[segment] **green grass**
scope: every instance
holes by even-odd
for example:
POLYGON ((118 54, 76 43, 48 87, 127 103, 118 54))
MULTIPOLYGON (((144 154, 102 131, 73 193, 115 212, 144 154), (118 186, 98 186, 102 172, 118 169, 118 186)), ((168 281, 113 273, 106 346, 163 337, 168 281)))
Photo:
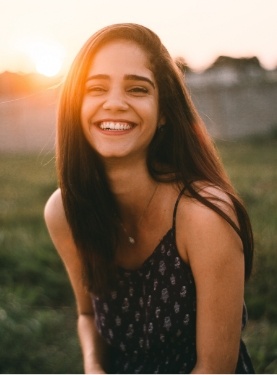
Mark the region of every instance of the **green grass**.
POLYGON ((0 373, 82 373, 82 361, 75 328, 76 324, 76 315, 74 299, 62 264, 49 239, 42 217, 44 204, 56 186, 55 178, 54 161, 52 156, 0 156, 0 267, 0 373))
MULTIPOLYGON (((56 186, 54 159, 51 155, 30 156, 0 155, 0 338, 0 373, 82 373, 82 360, 76 332, 76 315, 74 298, 63 266, 52 245, 45 227, 42 214, 45 202, 56 186)), ((260 138, 230 142, 219 142, 218 146, 225 165, 233 183, 245 201, 253 224, 256 248, 254 272, 246 288, 246 302, 248 306, 250 321, 244 333, 244 337, 258 373, 277 373, 277 278, 275 268, 277 264, 277 167, 277 142, 276 138, 260 138)))

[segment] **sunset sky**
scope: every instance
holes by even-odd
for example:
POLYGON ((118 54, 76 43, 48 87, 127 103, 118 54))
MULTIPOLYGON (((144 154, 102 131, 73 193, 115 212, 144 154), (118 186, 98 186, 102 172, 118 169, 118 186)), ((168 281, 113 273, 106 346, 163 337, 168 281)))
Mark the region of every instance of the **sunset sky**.
POLYGON ((226 55, 236 57, 244 57, 257 56, 265 68, 271 69, 277 67, 277 0, 121 0, 0 0, 0 73, 6 70, 25 73, 37 70, 46 75, 62 74, 66 72, 71 61, 82 45, 90 35, 98 29, 111 23, 126 22, 133 22, 142 24, 150 28, 158 34, 173 56, 182 55, 191 67, 199 70, 205 68, 214 61, 218 55, 226 55))

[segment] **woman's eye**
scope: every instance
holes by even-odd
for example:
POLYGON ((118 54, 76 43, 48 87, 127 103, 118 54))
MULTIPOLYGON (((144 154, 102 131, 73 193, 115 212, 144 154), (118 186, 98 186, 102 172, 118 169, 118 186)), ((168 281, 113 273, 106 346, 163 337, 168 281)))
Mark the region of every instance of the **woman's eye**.
POLYGON ((129 89, 128 88, 128 92, 132 94, 139 95, 147 94, 148 93, 148 89, 146 87, 136 86, 137 87, 133 87, 129 89))
POLYGON ((87 87, 86 91, 88 92, 86 93, 90 93, 95 95, 99 95, 105 92, 106 91, 104 87, 100 86, 91 86, 87 87))

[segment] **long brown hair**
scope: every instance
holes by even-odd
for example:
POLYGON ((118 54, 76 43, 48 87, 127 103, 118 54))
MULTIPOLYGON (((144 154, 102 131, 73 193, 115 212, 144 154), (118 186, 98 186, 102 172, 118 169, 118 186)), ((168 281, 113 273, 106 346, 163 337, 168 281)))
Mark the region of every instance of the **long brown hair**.
POLYGON ((58 120, 57 169, 66 216, 72 231, 73 237, 78 248, 83 262, 85 283, 89 290, 96 294, 101 294, 108 290, 115 276, 114 254, 117 243, 118 224, 116 218, 117 208, 115 200, 110 190, 101 160, 88 143, 83 134, 80 118, 80 111, 84 92, 85 80, 93 57, 104 44, 112 40, 123 39, 132 41, 140 46, 148 56, 150 68, 155 76, 159 93, 159 107, 167 122, 162 131, 158 130, 152 140, 148 150, 147 163, 149 172, 153 178, 159 181, 169 180, 176 181, 182 186, 186 186, 190 195, 215 211, 225 219, 239 235, 242 241, 245 255, 245 278, 249 277, 252 268, 253 248, 253 238, 250 221, 243 204, 235 192, 226 174, 212 141, 207 132, 189 97, 181 73, 157 35, 147 28, 136 24, 116 24, 100 30, 87 41, 75 59, 68 74, 61 93, 58 120), (217 187, 226 193, 232 201, 239 223, 239 228, 212 198, 204 197, 195 187, 195 181, 204 181, 209 185, 217 187))

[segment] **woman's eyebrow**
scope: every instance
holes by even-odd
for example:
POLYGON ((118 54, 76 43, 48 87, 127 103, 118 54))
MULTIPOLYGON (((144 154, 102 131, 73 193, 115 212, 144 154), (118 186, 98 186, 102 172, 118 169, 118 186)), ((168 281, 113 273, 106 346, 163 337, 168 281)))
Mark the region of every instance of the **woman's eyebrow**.
POLYGON ((87 82, 91 80, 98 79, 109 79, 109 76, 105 74, 98 74, 90 76, 86 79, 86 83, 87 82))
POLYGON ((124 76, 124 78, 127 80, 141 81, 148 82, 155 90, 155 85, 153 81, 148 78, 147 77, 134 74, 129 74, 124 76))
MULTIPOLYGON (((155 90, 155 85, 153 81, 147 77, 134 74, 127 74, 129 75, 125 75, 124 78, 125 80, 140 81, 146 82, 149 83, 155 90)), ((109 75, 103 74, 97 74, 95 75, 89 76, 86 81, 87 82, 91 80, 98 79, 110 79, 109 75)))

